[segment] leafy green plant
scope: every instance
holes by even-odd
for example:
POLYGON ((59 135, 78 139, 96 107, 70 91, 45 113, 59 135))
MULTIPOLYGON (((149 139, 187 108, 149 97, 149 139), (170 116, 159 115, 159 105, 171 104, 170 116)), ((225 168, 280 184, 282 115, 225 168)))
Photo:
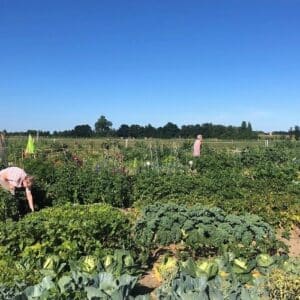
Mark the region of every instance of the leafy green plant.
POLYGON ((80 168, 73 164, 65 164, 64 166, 57 168, 55 174, 56 180, 48 189, 48 194, 53 200, 53 204, 76 203, 80 204, 101 203, 106 203, 118 207, 125 207, 129 206, 131 202, 130 197, 130 182, 128 177, 118 169, 105 168, 99 169, 92 164, 86 164, 80 168))
MULTIPOLYGON (((229 299, 237 300, 256 299, 270 299, 270 295, 275 295, 273 290, 269 288, 268 283, 273 277, 272 273, 280 267, 276 262, 276 266, 268 266, 268 272, 264 275, 255 268, 259 268, 259 263, 262 258, 261 255, 257 257, 257 264, 255 260, 247 261, 242 258, 236 258, 233 253, 228 252, 224 256, 196 261, 190 258, 188 260, 179 262, 179 266, 178 273, 167 279, 156 291, 157 299, 218 299, 222 300, 229 299)), ((280 297, 278 291, 276 299, 286 299, 280 297)), ((273 261, 281 259, 274 256, 273 261)), ((295 289, 296 287, 294 280, 294 285, 290 285, 295 289)), ((272 259, 266 256, 262 259, 272 259)), ((291 291, 285 290, 286 295, 291 291)))
POLYGON ((49 276, 44 277, 41 282, 33 286, 28 287, 16 297, 13 299, 26 299, 30 300, 39 299, 71 299, 78 300, 85 299, 90 300, 105 299, 109 300, 110 299, 134 299, 130 295, 137 281, 137 277, 133 277, 129 275, 123 275, 116 277, 109 273, 103 272, 93 275, 89 275, 85 273, 76 272, 72 272, 68 275, 64 275, 56 280, 49 276))
POLYGON ((12 276, 7 279, 7 274, 2 271, 0 275, 0 282, 9 281, 13 281, 15 276, 21 279, 27 276, 29 281, 34 279, 35 274, 32 270, 42 269, 43 265, 52 258, 51 264, 55 264, 54 256, 58 256, 61 262, 65 262, 70 259, 77 260, 82 256, 91 255, 102 256, 110 252, 114 249, 123 248, 129 248, 133 245, 130 236, 130 224, 128 218, 118 210, 108 205, 99 204, 97 205, 82 206, 78 205, 49 208, 26 216, 18 222, 8 221, 0 229, 0 239, 2 258, 7 264, 7 268, 12 269, 8 273, 12 276))
POLYGON ((0 190, 0 221, 4 222, 8 219, 18 219, 19 213, 17 200, 8 192, 1 189, 0 190))
POLYGON ((297 274, 291 273, 287 271, 280 269, 274 269, 270 275, 268 281, 268 288, 270 291, 270 297, 273 299, 299 300, 300 298, 300 280, 299 273, 297 274))
POLYGON ((227 214, 219 208, 206 208, 199 206, 194 206, 189 208, 172 204, 157 204, 148 206, 144 209, 140 218, 137 222, 135 228, 135 234, 137 241, 146 252, 157 247, 166 246, 170 244, 183 243, 187 249, 193 250, 194 255, 206 256, 210 254, 214 254, 229 250, 234 251, 236 255, 241 256, 252 257, 259 253, 265 253, 276 250, 281 244, 277 241, 273 229, 258 216, 247 214, 242 216, 227 214))

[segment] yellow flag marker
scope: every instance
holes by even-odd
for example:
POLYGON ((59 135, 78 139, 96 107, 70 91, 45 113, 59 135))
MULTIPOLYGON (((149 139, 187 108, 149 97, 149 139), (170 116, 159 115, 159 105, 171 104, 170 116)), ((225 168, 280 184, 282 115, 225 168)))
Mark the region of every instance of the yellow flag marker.
POLYGON ((35 150, 35 147, 34 140, 31 135, 32 134, 29 134, 28 139, 27 145, 25 150, 25 154, 34 154, 35 150))

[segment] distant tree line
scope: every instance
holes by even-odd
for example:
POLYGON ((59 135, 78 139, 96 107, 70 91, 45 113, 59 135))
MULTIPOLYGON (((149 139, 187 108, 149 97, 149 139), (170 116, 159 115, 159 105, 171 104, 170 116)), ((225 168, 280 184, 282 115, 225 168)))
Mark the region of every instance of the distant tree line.
POLYGON ((54 131, 52 135, 54 136, 77 137, 112 137, 135 138, 195 138, 196 134, 201 134, 206 138, 242 139, 246 139, 257 138, 257 133, 252 130, 252 127, 250 122, 243 121, 241 126, 233 126, 215 125, 211 123, 198 124, 194 125, 184 125, 179 128, 176 124, 169 122, 165 125, 161 127, 155 127, 150 124, 143 126, 136 124, 129 125, 127 124, 123 124, 117 129, 112 128, 113 123, 105 118, 107 117, 102 115, 97 121, 94 126, 94 130, 87 124, 75 126, 73 130, 58 131, 54 131))
POLYGON ((296 125, 296 126, 290 128, 289 132, 288 132, 290 137, 294 137, 296 140, 300 140, 300 126, 296 125))
POLYGON ((243 121, 240 127, 219 125, 215 125, 211 123, 198 124, 194 125, 184 125, 179 128, 176 124, 169 122, 164 126, 156 128, 150 124, 143 126, 135 124, 129 125, 123 124, 117 129, 113 129, 111 121, 107 120, 105 116, 101 116, 94 125, 94 130, 87 124, 75 126, 73 130, 68 130, 60 132, 53 132, 54 136, 85 137, 112 137, 135 138, 194 138, 197 134, 201 134, 206 138, 242 139, 246 139, 257 138, 257 133, 252 131, 252 127, 250 122, 243 121))
POLYGON ((37 136, 37 135, 42 137, 47 137, 51 136, 51 132, 49 131, 33 130, 21 131, 9 132, 5 130, 1 131, 3 132, 5 136, 22 136, 31 134, 33 136, 37 136))
MULTIPOLYGON (((175 123, 169 122, 165 125, 161 127, 155 127, 150 124, 143 126, 135 124, 130 125, 126 124, 122 124, 117 130, 112 128, 113 123, 104 116, 102 115, 96 122, 93 129, 89 124, 76 125, 73 130, 55 131, 51 133, 48 131, 43 131, 29 130, 25 132, 11 132, 5 134, 12 135, 25 135, 30 133, 33 135, 39 134, 39 136, 68 137, 112 137, 135 138, 195 138, 197 134, 202 134, 204 138, 235 139, 254 139, 258 138, 258 132, 252 130, 251 122, 242 121, 241 126, 234 126, 216 125, 211 123, 207 123, 191 125, 183 125, 179 128, 175 123)), ((283 135, 289 135, 299 139, 300 131, 297 125, 288 131, 283 131, 275 132, 283 135)))

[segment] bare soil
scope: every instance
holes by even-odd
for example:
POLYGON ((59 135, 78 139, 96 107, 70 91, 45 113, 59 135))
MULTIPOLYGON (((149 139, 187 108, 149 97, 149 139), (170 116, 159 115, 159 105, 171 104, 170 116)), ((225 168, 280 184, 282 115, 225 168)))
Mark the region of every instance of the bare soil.
POLYGON ((281 236, 281 232, 279 232, 278 236, 279 240, 283 241, 289 248, 289 256, 294 257, 300 257, 300 228, 296 226, 293 226, 291 231, 290 234, 290 239, 286 239, 282 237, 281 236))
POLYGON ((157 299, 154 294, 155 289, 159 287, 161 284, 161 283, 155 276, 153 270, 149 270, 143 274, 141 278, 138 282, 134 289, 133 294, 133 296, 140 295, 150 294, 150 298, 151 300, 155 300, 157 299))
POLYGON ((157 299, 154 294, 154 290, 159 287, 162 283, 155 275, 155 272, 153 267, 156 262, 160 260, 162 256, 166 253, 168 253, 175 256, 177 255, 178 251, 182 250, 182 245, 178 244, 171 244, 171 245, 163 247, 161 247, 152 252, 151 258, 149 262, 150 266, 150 269, 145 272, 142 276, 137 285, 134 292, 138 294, 146 294, 150 293, 150 297, 152 300, 156 300, 157 299))

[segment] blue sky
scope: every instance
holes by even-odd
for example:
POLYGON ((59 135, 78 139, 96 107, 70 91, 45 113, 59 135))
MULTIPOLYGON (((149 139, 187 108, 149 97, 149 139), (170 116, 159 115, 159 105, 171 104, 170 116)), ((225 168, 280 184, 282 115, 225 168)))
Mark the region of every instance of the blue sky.
POLYGON ((88 124, 93 126, 100 115, 105 115, 117 129, 121 124, 132 124, 162 126, 170 121, 178 125, 211 122, 215 124, 240 125, 243 120, 250 121, 254 130, 286 130, 300 122, 300 0, 199 0, 195 1, 159 0, 25 0, 0 0, 0 129, 11 131, 32 129, 49 130, 59 130, 70 129, 79 124, 88 124))

